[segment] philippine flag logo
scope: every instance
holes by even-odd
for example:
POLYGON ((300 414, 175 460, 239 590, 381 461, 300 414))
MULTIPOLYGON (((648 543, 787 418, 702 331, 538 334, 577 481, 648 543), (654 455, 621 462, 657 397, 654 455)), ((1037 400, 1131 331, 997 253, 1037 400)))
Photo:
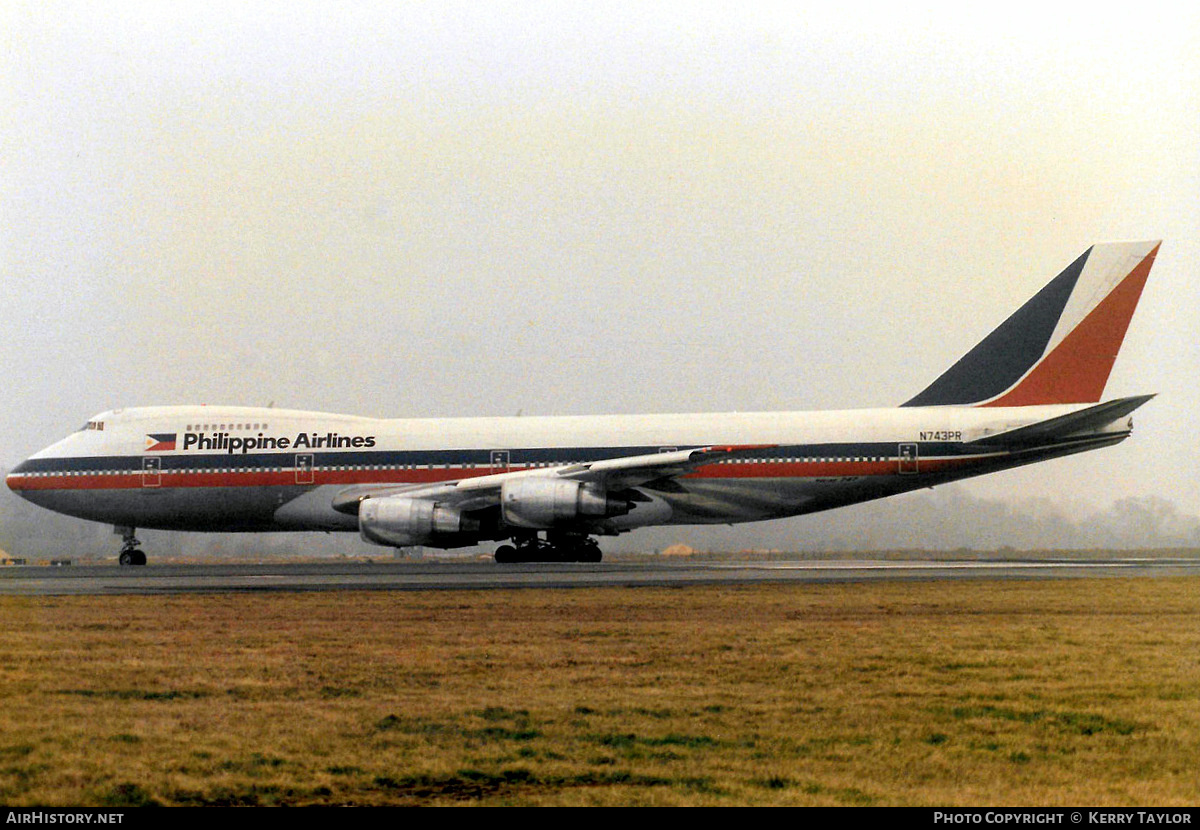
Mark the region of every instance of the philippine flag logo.
POLYGON ((172 451, 176 449, 176 433, 170 433, 168 434, 151 434, 146 436, 145 451, 149 452, 168 451, 172 451))

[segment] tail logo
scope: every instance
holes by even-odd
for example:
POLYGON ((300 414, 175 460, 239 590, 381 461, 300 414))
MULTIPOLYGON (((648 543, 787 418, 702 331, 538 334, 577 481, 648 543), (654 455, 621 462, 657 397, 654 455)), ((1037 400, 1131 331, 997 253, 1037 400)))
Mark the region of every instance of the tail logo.
POLYGON ((903 405, 908 406, 954 405, 1005 406, 1088 403, 1099 402, 1161 241, 1101 243, 1088 250, 925 390, 903 405))

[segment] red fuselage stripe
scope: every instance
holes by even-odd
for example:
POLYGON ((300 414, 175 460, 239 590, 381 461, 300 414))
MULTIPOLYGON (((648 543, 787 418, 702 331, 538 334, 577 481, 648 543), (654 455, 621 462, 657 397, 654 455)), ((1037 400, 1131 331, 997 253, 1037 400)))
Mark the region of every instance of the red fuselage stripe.
MULTIPOLYGON (((505 471, 490 468, 362 469, 330 469, 317 467, 310 470, 282 469, 271 471, 185 471, 54 474, 9 474, 7 482, 10 489, 31 491, 140 489, 145 487, 176 488, 299 486, 414 483, 421 484, 455 481, 505 471)), ((889 476, 901 472, 900 462, 894 458, 883 460, 842 460, 787 462, 771 461, 707 465, 699 467, 682 478, 711 480, 730 479, 781 478, 811 479, 836 477, 889 476)), ((906 460, 903 472, 937 473, 968 468, 980 457, 958 458, 920 458, 913 469, 906 460)), ((506 469, 513 471, 525 468, 515 466, 506 469)))

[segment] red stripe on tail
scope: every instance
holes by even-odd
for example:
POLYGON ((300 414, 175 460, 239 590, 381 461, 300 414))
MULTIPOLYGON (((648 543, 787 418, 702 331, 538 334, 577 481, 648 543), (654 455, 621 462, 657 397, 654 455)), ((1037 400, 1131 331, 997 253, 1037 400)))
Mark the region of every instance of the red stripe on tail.
POLYGON ((1016 406, 1099 402, 1113 365, 1160 245, 1156 246, 1076 328, 1072 330, 1052 352, 1047 355, 1008 393, 984 406, 1016 406))

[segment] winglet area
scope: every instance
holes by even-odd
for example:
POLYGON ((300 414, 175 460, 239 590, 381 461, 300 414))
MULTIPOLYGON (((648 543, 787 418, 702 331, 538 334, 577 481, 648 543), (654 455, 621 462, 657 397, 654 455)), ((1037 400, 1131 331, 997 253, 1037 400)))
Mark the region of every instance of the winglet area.
POLYGON ((988 406, 1013 406, 1098 402, 1102 393, 1162 240, 1102 243, 1089 249, 920 394, 903 406, 965 405, 988 406))

